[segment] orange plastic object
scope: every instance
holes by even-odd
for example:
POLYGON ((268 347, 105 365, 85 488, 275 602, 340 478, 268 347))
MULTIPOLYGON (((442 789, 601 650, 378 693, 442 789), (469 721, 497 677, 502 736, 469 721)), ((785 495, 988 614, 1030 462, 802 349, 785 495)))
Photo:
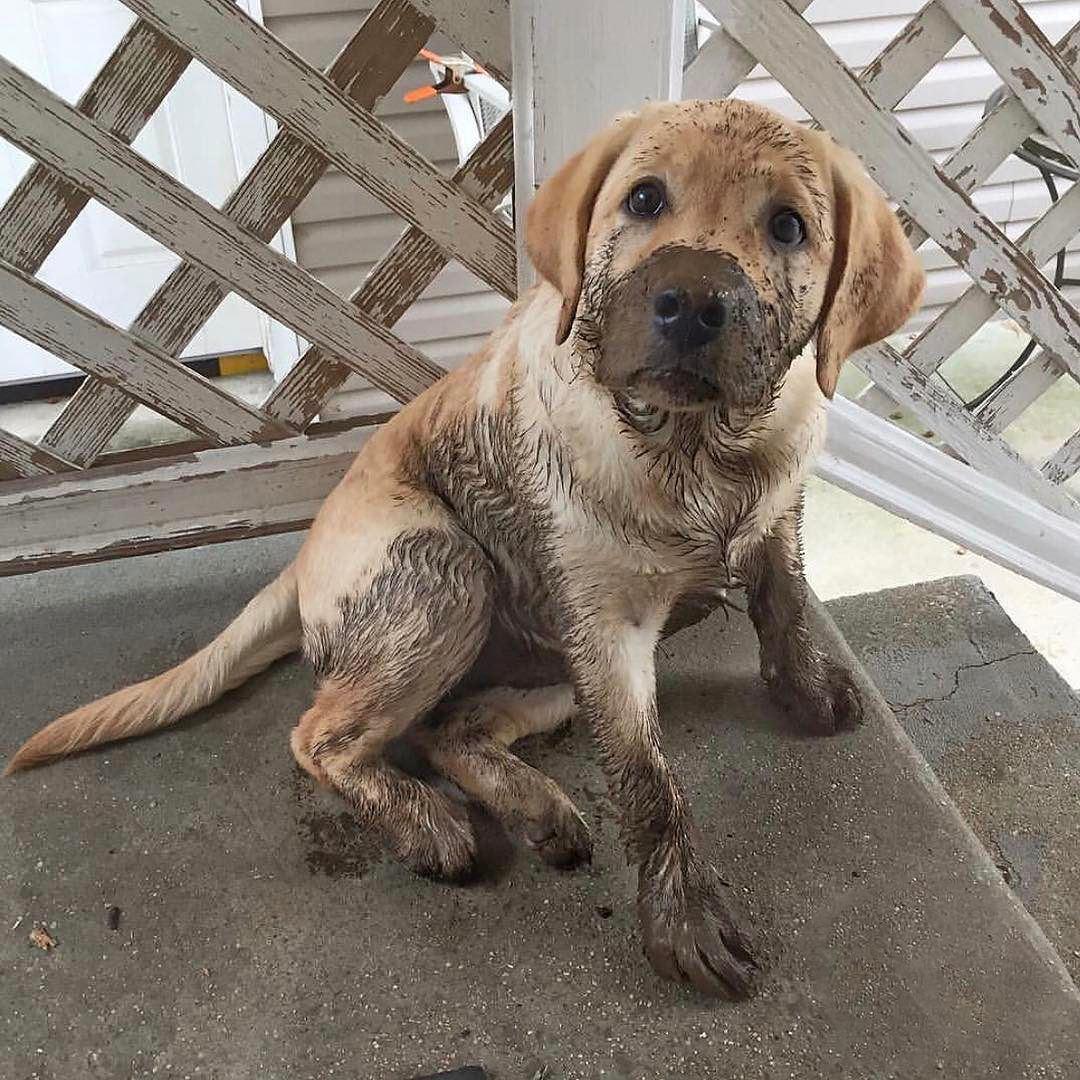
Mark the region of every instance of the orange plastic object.
POLYGON ((434 86, 427 86, 408 91, 403 97, 406 104, 413 104, 445 92, 464 93, 463 75, 473 72, 486 75, 486 71, 478 65, 474 65, 460 57, 445 58, 427 49, 419 49, 418 57, 444 67, 444 75, 442 80, 434 86))
POLYGON ((407 92, 404 96, 404 101, 408 104, 413 104, 426 99, 437 96, 438 92, 434 86, 423 86, 407 92))

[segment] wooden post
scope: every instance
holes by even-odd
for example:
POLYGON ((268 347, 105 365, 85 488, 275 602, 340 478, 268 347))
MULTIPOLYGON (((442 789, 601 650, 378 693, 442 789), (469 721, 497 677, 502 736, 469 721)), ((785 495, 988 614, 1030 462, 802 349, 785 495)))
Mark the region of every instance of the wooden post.
POLYGON ((538 186, 619 112, 637 108, 647 100, 674 100, 681 97, 686 0, 559 0, 511 0, 514 134, 515 138, 515 216, 517 236, 519 289, 531 285, 533 272, 523 249, 524 212, 538 186))

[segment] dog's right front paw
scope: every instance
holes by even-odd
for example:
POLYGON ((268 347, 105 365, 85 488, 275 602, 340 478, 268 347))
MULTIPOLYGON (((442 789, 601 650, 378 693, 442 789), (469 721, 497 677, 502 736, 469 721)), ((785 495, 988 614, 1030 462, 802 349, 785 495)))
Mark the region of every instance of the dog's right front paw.
POLYGON ((751 954, 749 935, 739 927, 732 900, 724 894, 728 891, 714 869, 706 864, 692 863, 683 868, 652 873, 644 865, 639 883, 638 907, 646 955, 654 969, 661 975, 678 982, 688 982, 705 994, 748 997, 755 991, 761 973, 751 954))

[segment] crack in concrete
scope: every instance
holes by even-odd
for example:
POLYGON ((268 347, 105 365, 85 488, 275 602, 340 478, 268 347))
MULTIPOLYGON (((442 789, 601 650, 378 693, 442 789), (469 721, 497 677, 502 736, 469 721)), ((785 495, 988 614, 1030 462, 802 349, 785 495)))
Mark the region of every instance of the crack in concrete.
POLYGON ((943 695, 918 698, 910 702, 894 702, 886 698, 887 702, 892 709, 908 709, 917 706, 947 701, 957 693, 960 687, 960 672, 988 667, 1020 657, 1037 655, 1036 650, 1029 648, 985 661, 960 665, 953 673, 953 688, 943 695))

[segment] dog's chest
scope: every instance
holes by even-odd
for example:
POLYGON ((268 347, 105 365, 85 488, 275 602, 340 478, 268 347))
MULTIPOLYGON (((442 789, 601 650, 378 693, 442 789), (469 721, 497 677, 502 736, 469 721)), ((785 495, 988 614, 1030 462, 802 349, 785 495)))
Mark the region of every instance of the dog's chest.
POLYGON ((638 500, 633 492, 607 492, 601 497, 556 501, 553 510, 553 530, 561 563, 575 569, 629 579, 639 576, 686 574, 696 579, 724 574, 734 539, 742 534, 753 515, 753 503, 738 493, 701 482, 700 478, 674 477, 678 490, 665 500, 638 500))
POLYGON ((677 424, 634 441, 599 470, 594 460, 586 460, 584 469, 566 468, 573 480, 551 494, 552 519, 564 557, 580 565, 592 561, 630 575, 685 574, 692 580, 738 577, 738 567, 779 518, 796 503, 818 436, 816 426, 802 425, 749 440, 743 445, 712 441, 677 424))
POLYGON ((797 503, 804 479, 825 432, 824 400, 817 387, 815 358, 809 349, 794 360, 772 403, 737 434, 719 423, 715 414, 630 415, 610 398, 579 409, 563 408, 552 419, 568 462, 560 472, 572 474, 573 483, 562 485, 551 500, 562 545, 579 558, 600 558, 629 572, 737 575, 738 568, 778 520, 797 503))

